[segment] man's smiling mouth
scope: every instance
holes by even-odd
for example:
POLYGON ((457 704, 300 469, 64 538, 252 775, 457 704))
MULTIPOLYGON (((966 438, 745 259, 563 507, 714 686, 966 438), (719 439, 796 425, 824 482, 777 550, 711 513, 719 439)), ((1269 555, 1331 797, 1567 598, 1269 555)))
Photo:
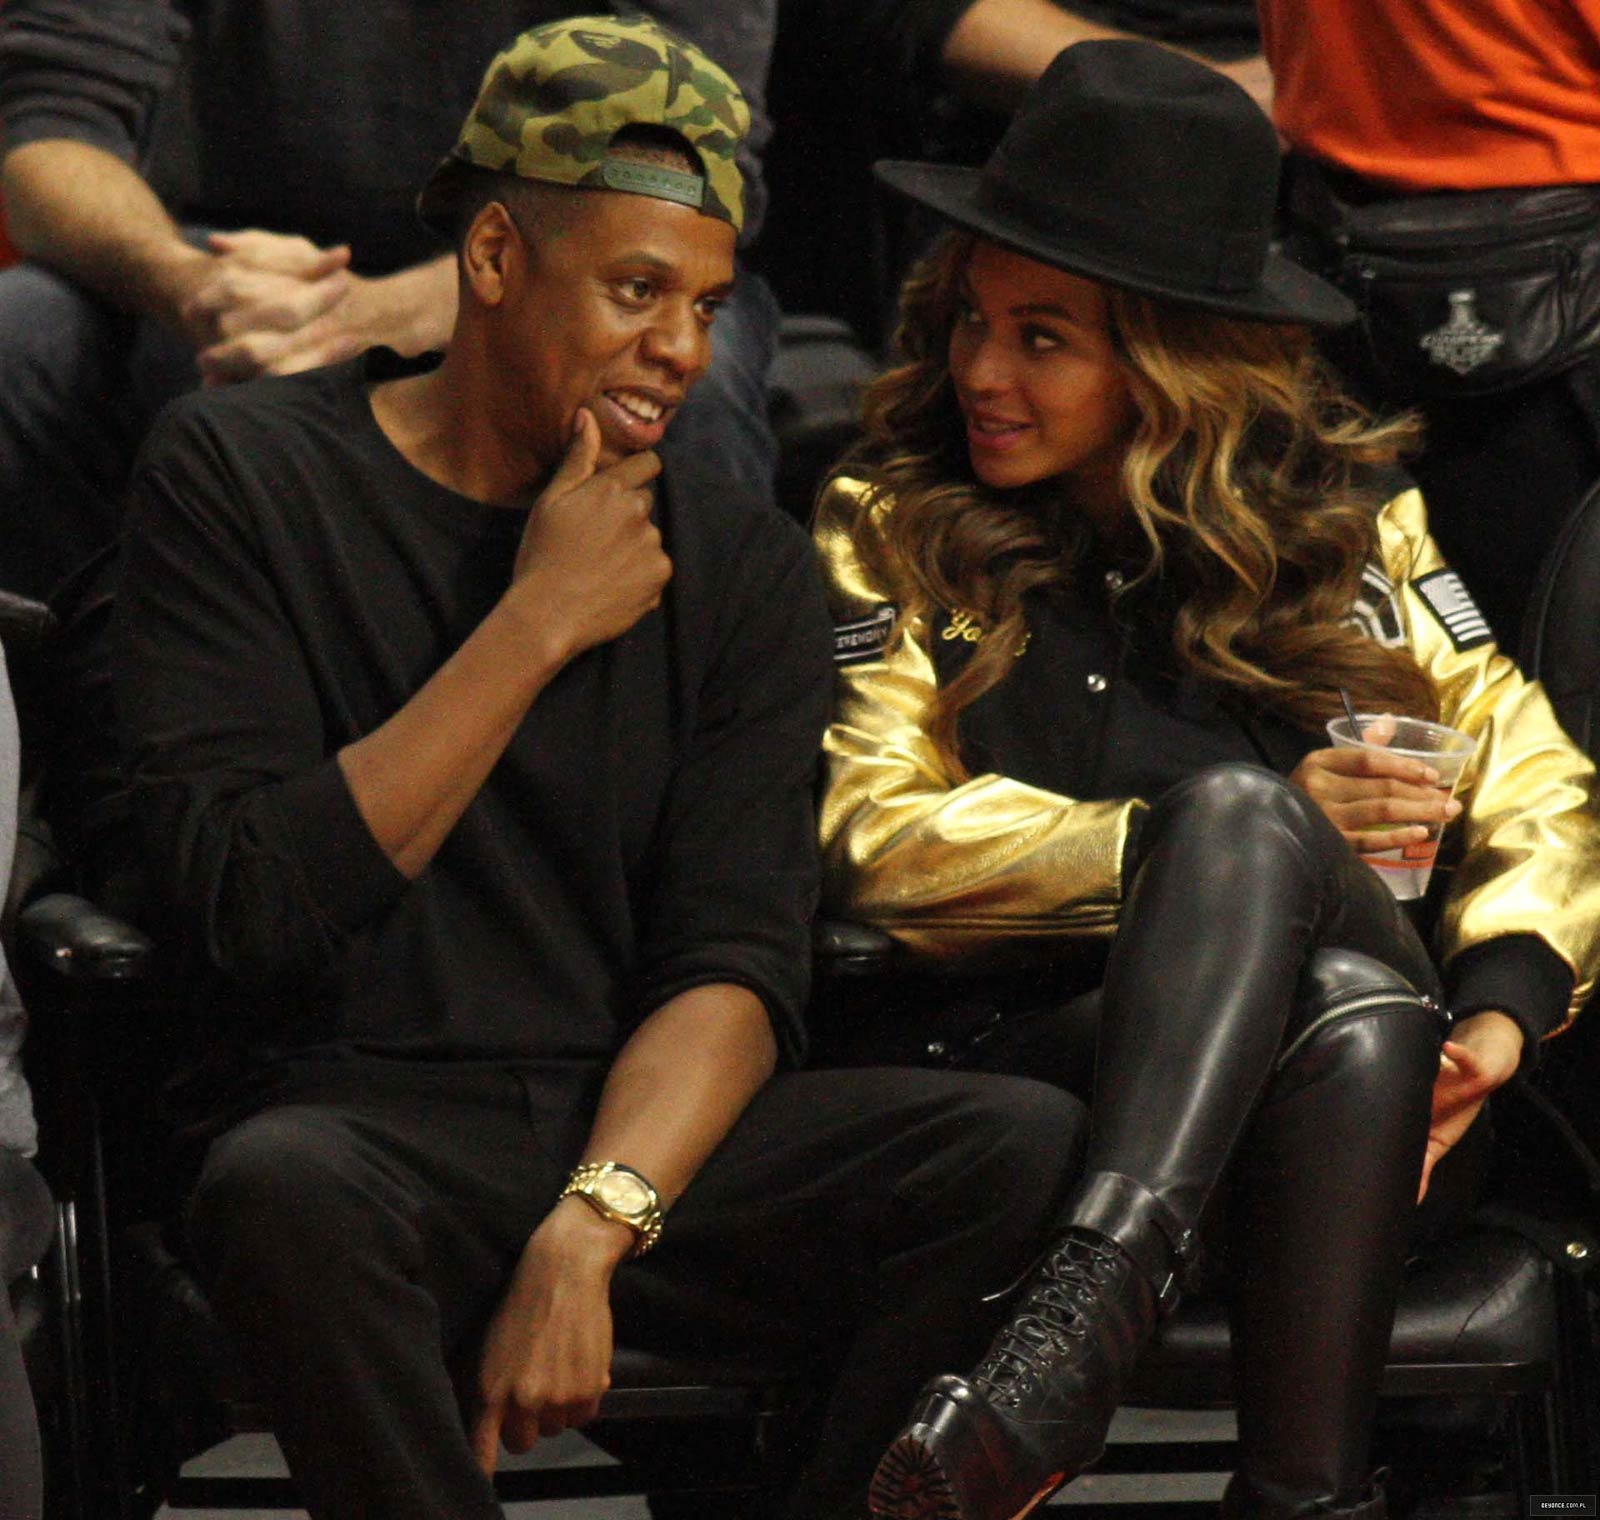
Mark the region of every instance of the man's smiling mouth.
POLYGON ((636 391, 619 390, 605 392, 607 399, 631 416, 647 424, 658 422, 669 408, 655 398, 636 391))

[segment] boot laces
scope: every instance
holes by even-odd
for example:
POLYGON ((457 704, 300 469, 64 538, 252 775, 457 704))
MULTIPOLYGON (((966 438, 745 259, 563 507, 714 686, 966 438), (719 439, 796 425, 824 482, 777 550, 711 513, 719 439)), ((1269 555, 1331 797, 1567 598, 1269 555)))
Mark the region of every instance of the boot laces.
POLYGON ((1071 1354, 1083 1341, 1088 1327, 1088 1313, 1103 1299, 1103 1290, 1123 1266, 1124 1256, 1109 1242, 1102 1244, 1077 1236, 1069 1237, 1048 1257, 1017 1313, 998 1335, 983 1362, 975 1370, 972 1381, 990 1400, 1015 1408, 1034 1388, 1048 1384, 1054 1360, 1071 1354))

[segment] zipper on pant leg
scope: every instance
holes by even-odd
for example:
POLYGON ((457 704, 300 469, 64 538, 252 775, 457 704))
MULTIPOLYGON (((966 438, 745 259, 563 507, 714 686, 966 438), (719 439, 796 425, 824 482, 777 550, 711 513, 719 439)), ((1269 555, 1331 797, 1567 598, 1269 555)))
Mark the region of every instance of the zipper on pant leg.
POLYGON ((1409 1007, 1420 1008, 1433 1014, 1448 1028, 1448 1021, 1436 1000, 1430 996, 1399 990, 1353 992, 1338 999, 1313 1020, 1280 1054, 1274 1070, 1281 1070, 1313 1035, 1331 1022, 1373 1009, 1384 1007, 1409 1007))

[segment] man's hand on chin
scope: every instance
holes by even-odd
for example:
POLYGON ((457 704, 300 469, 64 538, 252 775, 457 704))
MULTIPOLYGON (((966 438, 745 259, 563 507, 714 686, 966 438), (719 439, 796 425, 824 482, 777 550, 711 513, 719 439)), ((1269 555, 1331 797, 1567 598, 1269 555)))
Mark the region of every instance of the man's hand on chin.
POLYGON ((495 1472, 501 1442, 512 1452, 526 1451, 542 1435, 554 1435, 593 1419, 609 1382, 613 1337, 609 1290, 613 1272, 634 1246, 632 1230, 598 1216, 581 1198, 567 1198, 560 1201, 530 1238, 486 1336, 479 1369, 480 1412, 472 1429, 473 1452, 486 1475, 495 1472))

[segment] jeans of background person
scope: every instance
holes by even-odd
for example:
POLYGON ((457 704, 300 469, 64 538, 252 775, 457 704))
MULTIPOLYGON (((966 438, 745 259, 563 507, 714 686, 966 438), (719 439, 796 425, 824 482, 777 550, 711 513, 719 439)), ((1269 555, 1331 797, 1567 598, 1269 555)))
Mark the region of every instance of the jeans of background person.
POLYGON ((662 449, 668 458, 675 452, 686 458, 718 462, 743 495, 773 503, 778 447, 768 420, 768 377, 777 351, 781 311, 764 277, 742 268, 730 298, 714 319, 712 362, 672 422, 662 449))
POLYGON ((24 263, 0 273, 0 587, 40 597, 116 532, 125 477, 151 420, 164 403, 197 381, 192 354, 177 336, 154 322, 119 313, 43 267, 24 263))
MULTIPOLYGON (((192 352, 177 335, 154 321, 116 311, 71 282, 36 264, 24 263, 0 272, 0 587, 43 598, 68 575, 114 536, 120 519, 122 491, 137 449, 156 414, 167 401, 198 383, 192 352)), ((735 484, 770 501, 777 449, 766 418, 766 377, 776 347, 779 312, 761 276, 745 271, 715 322, 712 364, 672 426, 673 447, 693 449, 701 460, 719 461, 735 484)))
POLYGON ((53 1209, 48 1188, 30 1162, 16 1152, 0 1148, 0 1520, 36 1520, 42 1509, 42 1479, 38 1428, 7 1288, 43 1257, 53 1231, 53 1209))

